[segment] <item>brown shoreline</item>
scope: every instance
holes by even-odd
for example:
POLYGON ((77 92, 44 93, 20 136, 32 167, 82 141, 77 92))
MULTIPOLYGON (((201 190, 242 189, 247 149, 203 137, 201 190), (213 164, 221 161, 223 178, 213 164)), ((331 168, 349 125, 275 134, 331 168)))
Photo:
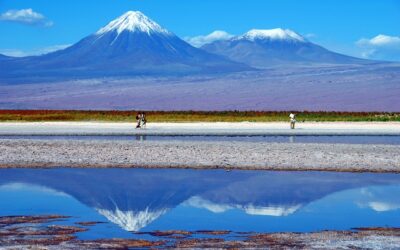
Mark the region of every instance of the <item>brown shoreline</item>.
POLYGON ((85 222, 88 226, 77 226, 59 225, 59 221, 69 217, 60 215, 26 216, 0 216, 0 247, 6 247, 10 249, 24 249, 28 248, 55 249, 129 249, 133 248, 148 249, 157 248, 180 249, 184 248, 197 249, 201 248, 222 249, 263 249, 267 248, 276 249, 359 249, 368 248, 391 249, 396 248, 400 243, 400 229, 393 227, 378 227, 356 228, 349 230, 325 230, 305 233, 287 232, 265 233, 243 232, 234 232, 227 230, 214 231, 210 230, 201 230, 193 231, 175 230, 140 232, 132 232, 132 234, 141 235, 146 234, 156 237, 152 240, 137 238, 126 239, 116 238, 106 238, 90 240, 82 240, 77 238, 76 233, 88 231, 98 222, 85 222), (230 240, 223 237, 230 234, 230 240), (199 235, 206 235, 209 237, 199 237, 199 235))
POLYGON ((19 165, 11 164, 0 164, 0 169, 11 169, 26 168, 45 169, 68 168, 88 168, 92 169, 117 168, 145 169, 174 169, 207 170, 220 170, 231 171, 235 170, 244 171, 281 171, 300 172, 305 171, 328 172, 358 173, 382 173, 400 174, 400 170, 385 170, 363 169, 339 168, 293 168, 265 167, 243 166, 212 166, 214 165, 206 166, 188 166, 184 165, 180 166, 174 165, 175 166, 157 165, 114 165, 100 164, 96 165, 92 164, 76 164, 63 166, 46 163, 36 163, 34 164, 19 165))

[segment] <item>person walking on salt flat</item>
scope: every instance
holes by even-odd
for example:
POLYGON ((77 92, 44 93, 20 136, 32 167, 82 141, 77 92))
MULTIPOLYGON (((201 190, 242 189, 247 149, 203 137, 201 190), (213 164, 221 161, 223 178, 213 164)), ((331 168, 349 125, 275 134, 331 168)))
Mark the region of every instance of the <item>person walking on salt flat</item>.
POLYGON ((295 129, 296 117, 296 115, 294 113, 290 113, 289 117, 290 119, 290 127, 291 129, 295 129))
POLYGON ((136 128, 141 128, 141 123, 142 119, 141 112, 138 112, 135 118, 136 118, 136 125, 137 123, 136 128))
POLYGON ((143 111, 142 113, 141 120, 141 127, 144 128, 146 127, 147 120, 146 115, 143 111))

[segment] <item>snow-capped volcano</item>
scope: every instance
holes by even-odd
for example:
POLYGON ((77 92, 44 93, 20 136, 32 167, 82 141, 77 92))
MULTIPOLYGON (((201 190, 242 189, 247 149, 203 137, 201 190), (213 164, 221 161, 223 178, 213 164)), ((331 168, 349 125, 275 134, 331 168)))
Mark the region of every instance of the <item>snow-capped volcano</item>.
POLYGON ((360 59, 347 56, 330 51, 320 46, 310 42, 299 34, 289 29, 275 28, 277 29, 253 29, 242 35, 234 37, 228 40, 214 42, 203 46, 202 49, 212 53, 224 56, 234 61, 241 62, 256 68, 264 68, 273 67, 279 65, 290 65, 297 64, 301 65, 312 64, 356 64, 367 63, 367 60, 360 59))
POLYGON ((251 41, 260 40, 266 39, 271 40, 292 41, 297 42, 306 42, 306 41, 302 36, 291 30, 287 29, 275 28, 277 29, 253 29, 238 37, 236 39, 240 40, 243 39, 251 41))
POLYGON ((163 28, 139 11, 129 11, 122 15, 118 18, 112 21, 107 25, 102 28, 96 32, 96 35, 101 35, 108 32, 115 31, 119 34, 124 31, 139 32, 143 32, 148 34, 155 33, 162 33, 168 35, 173 35, 169 31, 163 28))
POLYGON ((53 77, 59 80, 61 76, 67 78, 110 76, 151 75, 170 75, 200 73, 215 73, 252 70, 249 66, 235 62, 221 56, 210 53, 192 46, 138 11, 128 11, 91 35, 87 36, 77 43, 65 49, 41 56, 14 59, 12 63, 0 68, 0 76, 5 75, 9 77, 21 77, 34 75, 41 77, 53 77))

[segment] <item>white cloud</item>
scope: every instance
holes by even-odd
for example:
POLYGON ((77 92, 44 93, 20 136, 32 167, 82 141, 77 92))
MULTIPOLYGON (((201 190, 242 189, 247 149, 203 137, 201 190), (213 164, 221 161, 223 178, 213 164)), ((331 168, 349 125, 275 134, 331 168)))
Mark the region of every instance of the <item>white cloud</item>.
POLYGON ((198 196, 193 196, 188 200, 183 203, 186 205, 188 205, 197 208, 203 208, 208 210, 214 213, 222 213, 227 211, 228 210, 234 209, 234 207, 230 205, 226 204, 217 204, 212 202, 208 200, 206 200, 198 196))
POLYGON ((186 37, 185 40, 192 45, 196 47, 200 47, 206 44, 211 43, 215 41, 223 40, 227 40, 235 36, 226 32, 226 31, 217 30, 207 35, 203 35, 192 37, 186 37))
POLYGON ((70 46, 70 44, 66 44, 68 45, 55 45, 46 47, 38 48, 31 50, 8 49, 0 49, 0 54, 7 55, 7 56, 20 57, 30 56, 41 55, 45 54, 59 50, 66 48, 70 46))
POLYGON ((384 212, 391 211, 400 210, 400 197, 398 194, 400 191, 400 187, 396 185, 391 186, 378 186, 372 187, 362 188, 360 194, 355 202, 359 207, 364 208, 369 208, 377 212, 384 212))
POLYGON ((384 34, 380 34, 370 39, 364 39, 366 38, 360 39, 357 43, 358 45, 363 46, 385 47, 399 47, 400 49, 400 37, 383 35, 384 34))
POLYGON ((396 36, 391 36, 380 34, 370 39, 363 38, 357 41, 356 44, 361 50, 361 56, 365 58, 373 59, 390 60, 396 60, 396 61, 400 60, 400 37, 396 36))
POLYGON ((31 192, 36 192, 45 193, 56 196, 70 197, 68 194, 49 188, 42 186, 16 182, 14 183, 8 183, 0 186, 0 191, 12 192, 15 191, 23 191, 28 190, 31 192))
POLYGON ((380 212, 384 212, 389 211, 396 210, 400 208, 400 204, 393 203, 381 202, 369 202, 368 204, 370 208, 371 208, 375 211, 380 212))
POLYGON ((36 12, 29 8, 30 9, 10 10, 9 10, 5 12, 0 15, 0 20, 5 21, 17 22, 26 24, 35 25, 40 25, 44 26, 49 27, 53 25, 53 22, 48 20, 45 16, 37 12, 36 12))
POLYGON ((317 37, 317 35, 313 33, 309 33, 304 36, 307 38, 313 38, 317 37))
POLYGON ((301 205, 287 206, 280 206, 260 207, 255 207, 251 205, 245 208, 245 212, 248 214, 253 215, 277 216, 275 217, 283 216, 287 216, 296 212, 300 207, 301 209, 301 205))

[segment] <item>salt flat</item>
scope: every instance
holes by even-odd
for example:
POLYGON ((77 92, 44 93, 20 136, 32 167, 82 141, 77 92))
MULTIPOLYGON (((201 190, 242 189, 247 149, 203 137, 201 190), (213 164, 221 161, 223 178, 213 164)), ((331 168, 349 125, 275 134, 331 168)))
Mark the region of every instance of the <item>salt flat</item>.
MULTIPOLYGON (((207 168, 258 169, 281 170, 314 170, 345 171, 400 172, 400 146, 364 144, 292 143, 249 142, 229 141, 182 141, 178 140, 164 141, 83 140, 35 139, 0 139, 0 167, 140 167, 207 168)), ((253 123, 249 122, 231 123, 149 123, 145 129, 135 129, 135 123, 85 122, 9 122, 0 124, 0 135, 105 135, 211 135, 215 136, 222 135, 242 136, 251 135, 400 135, 400 122, 350 122, 298 123, 296 130, 291 130, 288 123, 253 123)))
POLYGON ((295 130, 289 129, 289 123, 279 122, 264 123, 244 122, 234 122, 230 123, 226 122, 194 123, 149 123, 145 129, 135 129, 135 124, 133 120, 132 123, 91 122, 6 122, 0 123, 0 135, 86 135, 187 135, 244 135, 242 136, 251 135, 400 135, 400 122, 310 122, 304 123, 298 122, 295 130))
POLYGON ((273 170, 310 170, 386 172, 400 172, 400 146, 386 145, 334 144, 298 143, 233 142, 221 141, 212 142, 198 141, 181 141, 177 140, 167 141, 131 141, 71 140, 19 140, 0 139, 0 167, 134 167, 157 168, 196 168, 200 169, 209 168, 248 169, 273 170))

